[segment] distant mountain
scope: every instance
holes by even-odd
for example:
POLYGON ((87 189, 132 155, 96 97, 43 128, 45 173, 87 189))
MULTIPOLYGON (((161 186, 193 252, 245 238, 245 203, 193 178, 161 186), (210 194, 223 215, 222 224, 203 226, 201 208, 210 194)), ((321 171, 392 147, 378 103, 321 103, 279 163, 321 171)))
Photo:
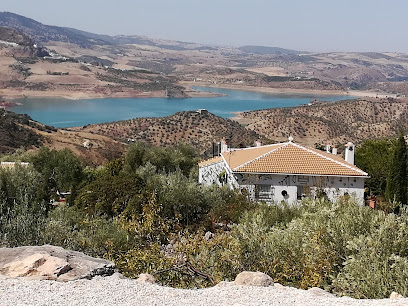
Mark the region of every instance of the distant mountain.
POLYGON ((111 44, 104 40, 96 38, 92 38, 66 28, 54 26, 45 25, 32 19, 9 12, 0 12, 0 26, 3 26, 15 29, 27 35, 37 43, 44 43, 50 41, 59 41, 77 44, 83 47, 89 47, 98 44, 111 44))
POLYGON ((176 41, 156 39, 152 39, 147 37, 135 35, 129 36, 121 35, 113 36, 97 34, 67 27, 62 27, 46 25, 29 18, 10 12, 0 12, 0 26, 3 26, 15 29, 22 32, 30 37, 35 43, 46 43, 50 41, 55 41, 73 43, 85 48, 89 48, 95 45, 112 45, 131 44, 148 45, 173 50, 189 50, 203 47, 203 45, 191 43, 176 41))
POLYGON ((253 46, 249 45, 248 46, 244 46, 237 48, 243 52, 248 53, 263 55, 270 54, 299 54, 304 52, 293 50, 276 47, 257 46, 253 46))
POLYGON ((11 43, 15 43, 22 46, 32 46, 33 44, 32 40, 27 36, 16 30, 8 27, 4 27, 0 26, 0 41, 8 42, 11 43))
MULTIPOLYGON (((97 34, 84 31, 72 28, 46 25, 32 19, 10 12, 0 12, 0 26, 12 28, 18 30, 31 38, 36 43, 46 43, 52 41, 56 41, 69 43, 73 43, 85 48, 90 48, 95 45, 112 45, 133 44, 153 46, 165 49, 181 51, 184 50, 214 50, 218 47, 210 47, 201 44, 161 39, 154 39, 143 36, 135 35, 130 36, 122 35, 113 36, 97 34)), ((301 53, 300 51, 286 49, 275 47, 253 46, 245 46, 238 48, 243 52, 257 54, 284 54, 295 55, 301 53)))

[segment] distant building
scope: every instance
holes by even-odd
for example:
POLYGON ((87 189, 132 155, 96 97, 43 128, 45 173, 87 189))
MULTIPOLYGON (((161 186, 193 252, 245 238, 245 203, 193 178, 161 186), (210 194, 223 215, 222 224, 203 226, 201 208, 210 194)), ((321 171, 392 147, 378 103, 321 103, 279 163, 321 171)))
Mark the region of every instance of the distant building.
POLYGON ((93 144, 89 139, 85 139, 83 143, 83 147, 88 149, 92 148, 93 144))
POLYGON ((232 188, 245 189, 251 200, 271 202, 279 202, 284 201, 290 204, 295 203, 307 195, 314 197, 320 191, 325 193, 330 200, 334 200, 339 196, 346 194, 354 195, 360 204, 364 205, 364 181, 369 175, 354 165, 354 145, 350 143, 347 144, 345 160, 337 155, 337 149, 327 152, 332 148, 328 148, 326 152, 314 149, 307 148, 295 143, 291 139, 287 142, 263 146, 258 142, 256 147, 221 151, 220 156, 203 162, 199 164, 199 182, 206 185, 216 184, 221 185, 228 185, 232 188))
POLYGON ((200 114, 204 114, 208 113, 208 110, 206 109, 198 109, 196 112, 200 114))

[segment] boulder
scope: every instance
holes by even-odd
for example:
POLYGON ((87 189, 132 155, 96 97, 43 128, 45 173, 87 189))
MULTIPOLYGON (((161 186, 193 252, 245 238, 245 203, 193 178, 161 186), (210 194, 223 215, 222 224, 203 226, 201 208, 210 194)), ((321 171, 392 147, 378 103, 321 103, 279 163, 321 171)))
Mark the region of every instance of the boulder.
POLYGON ((224 281, 223 281, 219 282, 219 283, 214 286, 216 287, 226 287, 234 285, 234 282, 224 281))
POLYGON ((399 299, 404 297, 400 294, 396 292, 392 292, 389 298, 392 299, 399 299))
POLYGON ((236 285, 255 286, 259 286, 264 287, 273 286, 274 284, 272 278, 264 273, 260 272, 253 272, 245 271, 240 273, 239 273, 233 283, 236 285))
POLYGON ((150 274, 140 274, 136 281, 137 283, 142 284, 150 283, 151 284, 155 284, 156 280, 154 276, 150 274))
POLYGON ((0 272, 5 273, 11 277, 35 277, 44 278, 55 279, 59 276, 71 270, 69 263, 64 259, 52 256, 44 252, 36 253, 20 259, 17 259, 4 265, 0 268, 0 272))
POLYGON ((62 248, 48 245, 42 246, 28 246, 12 248, 0 248, 0 275, 7 277, 22 277, 34 279, 48 279, 60 281, 68 281, 80 279, 90 279, 96 276, 109 276, 117 272, 116 268, 113 262, 98 258, 94 258, 79 252, 68 250, 62 248))
POLYGON ((316 296, 332 296, 332 294, 320 288, 316 287, 313 287, 307 290, 307 291, 311 293, 316 296))

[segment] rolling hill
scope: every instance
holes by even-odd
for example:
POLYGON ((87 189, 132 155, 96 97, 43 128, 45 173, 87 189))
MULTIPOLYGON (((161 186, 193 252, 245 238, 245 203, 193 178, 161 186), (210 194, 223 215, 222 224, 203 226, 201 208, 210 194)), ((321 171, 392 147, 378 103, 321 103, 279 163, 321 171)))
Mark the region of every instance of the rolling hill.
POLYGON ((248 46, 244 46, 237 48, 240 50, 246 53, 258 54, 260 55, 279 54, 295 54, 306 53, 304 52, 276 47, 259 46, 247 45, 248 46))
POLYGON ((108 137, 82 132, 73 132, 55 129, 54 127, 44 125, 33 120, 28 115, 23 115, 0 109, 0 154, 12 153, 21 148, 28 150, 37 148, 41 146, 46 146, 51 148, 60 150, 65 148, 69 149, 79 156, 83 160, 85 164, 94 165, 99 165, 113 159, 120 157, 125 149, 124 145, 115 141, 108 137), (84 146, 85 141, 88 145, 84 146))
POLYGON ((155 118, 141 118, 102 124, 89 125, 82 128, 77 128, 76 131, 83 131, 108 136, 118 140, 131 142, 134 141, 142 141, 146 143, 158 146, 170 146, 179 143, 186 143, 191 145, 201 154, 210 156, 212 152, 212 143, 217 142, 224 138, 231 147, 244 147, 252 145, 259 137, 254 131, 248 130, 242 127, 238 122, 216 116, 208 112, 187 111, 185 112, 179 112, 171 116, 155 118))
POLYGON ((316 101, 309 105, 287 108, 267 109, 240 113, 235 119, 246 124, 246 128, 271 139, 285 141, 289 136, 293 136, 296 141, 308 145, 332 143, 330 144, 341 146, 350 141, 357 144, 367 139, 396 137, 401 129, 406 130, 408 126, 408 100, 369 98, 361 98, 335 102, 322 102, 316 101))

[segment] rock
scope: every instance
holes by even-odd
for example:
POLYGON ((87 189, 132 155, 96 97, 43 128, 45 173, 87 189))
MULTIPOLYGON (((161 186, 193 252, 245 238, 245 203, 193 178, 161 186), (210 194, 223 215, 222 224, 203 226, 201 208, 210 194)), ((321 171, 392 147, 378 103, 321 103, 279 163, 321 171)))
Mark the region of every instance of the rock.
POLYGON ((140 284, 147 284, 145 283, 155 284, 156 280, 154 276, 150 274, 140 274, 136 282, 140 284))
POLYGON ((215 287, 225 287, 229 286, 234 285, 234 282, 223 281, 219 282, 216 286, 215 284, 215 287))
POLYGON ((126 277, 121 274, 122 273, 117 272, 113 273, 110 277, 110 278, 115 279, 126 279, 126 277))
POLYGON ((80 279, 90 279, 97 275, 102 276, 110 276, 116 272, 116 268, 113 262, 98 258, 94 258, 79 252, 68 250, 62 248, 48 245, 42 246, 30 246, 11 248, 0 248, 0 275, 8 277, 23 277, 33 279, 50 279, 60 281, 68 281, 80 279))
POLYGON ((274 285, 273 281, 271 277, 261 272, 253 272, 245 271, 238 274, 234 282, 235 285, 257 286, 260 286, 265 287, 272 286, 274 285))
POLYGON ((4 265, 0 270, 1 272, 6 274, 11 277, 35 277, 51 279, 55 279, 59 276, 71 270, 71 267, 68 262, 64 259, 52 256, 44 252, 33 254, 27 257, 23 257, 22 259, 18 259, 9 263, 4 265))
POLYGON ((274 283, 274 287, 280 289, 284 289, 287 288, 279 283, 274 283))
POLYGON ((313 287, 307 290, 307 291, 311 293, 316 296, 332 296, 332 294, 320 288, 316 287, 313 287))
POLYGON ((204 236, 204 237, 205 240, 209 240, 213 238, 214 236, 214 234, 212 232, 208 231, 207 231, 204 236))
POLYGON ((399 299, 404 297, 400 294, 396 292, 392 292, 389 298, 392 299, 399 299))

